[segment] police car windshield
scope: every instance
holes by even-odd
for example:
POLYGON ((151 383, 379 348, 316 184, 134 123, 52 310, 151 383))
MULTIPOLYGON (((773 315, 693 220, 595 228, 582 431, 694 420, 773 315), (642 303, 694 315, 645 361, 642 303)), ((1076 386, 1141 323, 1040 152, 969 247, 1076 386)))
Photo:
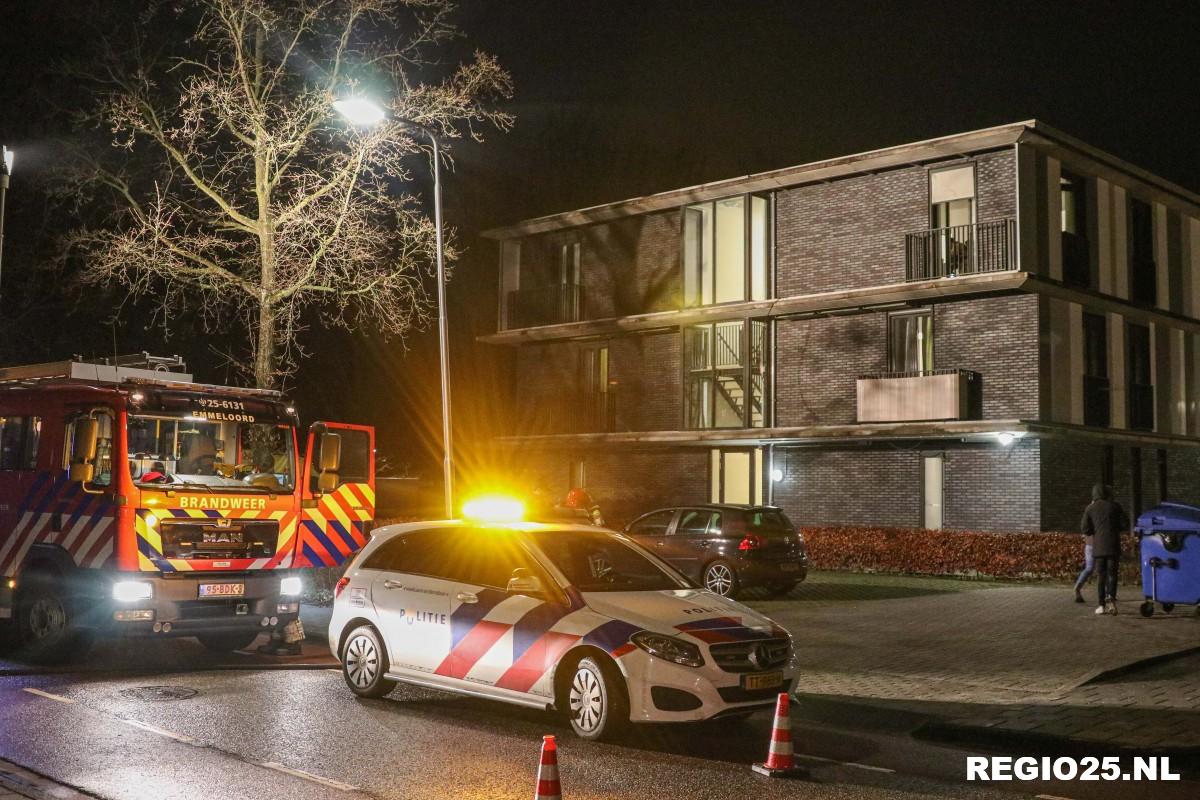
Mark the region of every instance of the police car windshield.
POLYGON ((690 588, 683 577, 660 565, 637 547, 614 533, 599 531, 544 531, 531 534, 536 545, 577 590, 584 592, 654 591, 690 588))
POLYGON ((128 429, 129 468, 135 483, 142 487, 165 486, 191 486, 208 490, 274 492, 291 492, 295 484, 295 462, 292 426, 284 423, 214 419, 190 415, 155 415, 129 416, 128 429))

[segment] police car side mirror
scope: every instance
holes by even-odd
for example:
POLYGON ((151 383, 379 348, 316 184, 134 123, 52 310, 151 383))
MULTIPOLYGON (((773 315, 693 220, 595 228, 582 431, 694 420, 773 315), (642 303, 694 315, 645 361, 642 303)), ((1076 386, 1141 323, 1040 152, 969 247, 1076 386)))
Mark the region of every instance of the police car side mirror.
POLYGON ((544 588, 539 578, 533 575, 526 568, 516 568, 513 572, 507 587, 507 594, 534 595, 544 595, 544 588))
POLYGON ((98 422, 95 418, 90 417, 77 420, 74 425, 74 431, 69 466, 69 479, 74 482, 87 483, 93 479, 95 467, 94 463, 96 457, 99 431, 98 422))

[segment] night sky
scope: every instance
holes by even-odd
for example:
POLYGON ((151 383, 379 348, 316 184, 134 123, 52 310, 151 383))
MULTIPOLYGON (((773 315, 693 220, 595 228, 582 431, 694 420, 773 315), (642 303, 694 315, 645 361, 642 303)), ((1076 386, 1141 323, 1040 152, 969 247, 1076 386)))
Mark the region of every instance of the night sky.
MULTIPOLYGON (((495 328, 496 247, 477 232, 528 217, 1023 119, 1037 118, 1193 190, 1200 190, 1200 82, 1196 56, 1200 3, 939 3, 675 2, 463 1, 459 20, 467 38, 459 46, 492 52, 513 75, 517 95, 508 107, 518 118, 513 132, 455 150, 455 171, 445 181, 447 215, 467 249, 450 288, 456 422, 460 443, 471 444, 504 411, 505 353, 473 344, 473 336, 495 328)), ((88 48, 95 20, 91 2, 3 0, 0 16, 0 142, 18 151, 9 200, 0 320, 0 363, 110 353, 115 331, 118 350, 181 353, 204 380, 224 380, 212 344, 186 315, 170 321, 171 336, 145 324, 144 312, 126 303, 114 328, 108 321, 122 298, 69 291, 69 279, 46 279, 36 272, 63 220, 47 213, 41 182, 53 156, 47 142, 64 130, 48 66, 88 48)), ((417 472, 437 474, 436 339, 432 331, 414 333, 404 342, 311 330, 306 341, 312 353, 291 389, 304 415, 376 423, 382 453, 417 472)))

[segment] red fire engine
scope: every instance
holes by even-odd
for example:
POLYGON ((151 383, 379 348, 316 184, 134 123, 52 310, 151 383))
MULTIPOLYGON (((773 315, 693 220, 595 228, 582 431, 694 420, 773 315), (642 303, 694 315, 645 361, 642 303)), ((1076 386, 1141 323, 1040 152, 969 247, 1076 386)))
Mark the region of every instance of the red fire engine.
POLYGON ((95 635, 194 636, 211 649, 232 650, 248 646, 260 632, 295 632, 303 568, 338 565, 365 544, 374 514, 374 429, 368 426, 315 422, 308 431, 304 460, 299 454, 296 411, 279 392, 194 383, 180 359, 140 355, 96 363, 72 361, 0 369, 0 618, 14 621, 29 651, 48 659, 82 652, 95 635))

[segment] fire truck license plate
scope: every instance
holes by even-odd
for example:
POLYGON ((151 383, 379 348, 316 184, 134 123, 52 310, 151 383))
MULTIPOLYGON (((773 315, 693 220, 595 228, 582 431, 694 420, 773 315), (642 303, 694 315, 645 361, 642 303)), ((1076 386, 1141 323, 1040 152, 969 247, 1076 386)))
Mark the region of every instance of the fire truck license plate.
POLYGON ((199 597, 217 597, 244 596, 245 592, 245 587, 244 583, 208 583, 199 585, 199 597))
POLYGON ((775 688, 783 684, 783 674, 779 671, 746 675, 742 675, 742 688, 748 690, 775 688))

